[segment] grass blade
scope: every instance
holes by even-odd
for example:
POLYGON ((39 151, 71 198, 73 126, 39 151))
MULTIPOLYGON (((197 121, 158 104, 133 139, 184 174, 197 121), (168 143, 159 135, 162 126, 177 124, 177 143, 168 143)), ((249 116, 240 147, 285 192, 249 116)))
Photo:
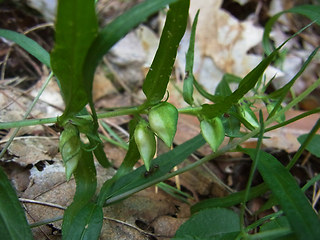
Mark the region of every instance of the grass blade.
POLYGON ((36 42, 23 34, 19 33, 9 30, 4 29, 0 29, 0 36, 6 38, 6 39, 14 42, 36 58, 45 65, 50 68, 50 57, 49 53, 36 42))
POLYGON ((178 47, 181 40, 185 32, 187 24, 188 17, 188 13, 190 1, 188 0, 179 0, 179 1, 170 5, 170 8, 167 14, 166 22, 161 36, 159 45, 156 54, 149 71, 144 82, 143 87, 143 91, 147 98, 147 102, 152 105, 161 101, 165 94, 177 52, 178 47))
MULTIPOLYGON (((285 167, 274 157, 266 152, 260 151, 260 158, 258 162, 258 169, 266 183, 274 194, 283 210, 289 222, 292 229, 298 238, 302 240, 304 239, 313 240, 319 239, 320 233, 320 222, 318 217, 311 206, 308 200, 299 187, 293 177, 285 167)), ((248 154, 252 159, 256 153, 256 149, 245 149, 244 152, 248 154)))

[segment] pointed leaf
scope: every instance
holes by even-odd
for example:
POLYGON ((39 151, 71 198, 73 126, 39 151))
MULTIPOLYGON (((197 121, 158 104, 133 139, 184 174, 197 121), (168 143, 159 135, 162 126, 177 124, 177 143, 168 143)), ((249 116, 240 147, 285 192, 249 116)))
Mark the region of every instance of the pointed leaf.
MULTIPOLYGON (((74 235, 78 234, 78 233, 83 231, 85 226, 78 226, 77 220, 77 215, 82 213, 81 212, 92 198, 96 191, 97 181, 96 176, 96 172, 93 159, 92 152, 84 151, 86 150, 81 149, 81 158, 79 162, 76 170, 74 173, 76 184, 76 192, 72 203, 66 210, 64 214, 63 224, 62 229, 64 239, 70 239, 67 237, 74 235)), ((93 221, 97 221, 94 218, 93 221)))
POLYGON ((6 38, 6 39, 14 42, 17 44, 44 64, 48 67, 50 67, 50 57, 49 53, 36 42, 23 34, 18 33, 13 31, 4 29, 0 29, 0 36, 6 38))
POLYGON ((89 48, 97 33, 98 28, 98 24, 95 12, 95 7, 94 0, 88 0, 84 1, 80 0, 71 0, 67 1, 62 0, 58 1, 57 18, 55 26, 56 31, 55 36, 55 45, 52 53, 51 54, 51 65, 55 75, 60 79, 62 93, 66 106, 62 120, 63 121, 69 117, 79 112, 88 102, 88 98, 82 73, 84 65, 84 61, 89 48))
POLYGON ((110 204, 121 199, 161 181, 165 180, 165 175, 177 165, 183 161, 192 153, 200 147, 206 142, 200 134, 192 139, 182 144, 170 151, 158 157, 151 162, 150 166, 153 167, 157 165, 157 168, 153 168, 153 172, 146 176, 145 177, 146 170, 144 166, 142 166, 118 179, 111 189, 108 190, 109 194, 100 193, 106 198, 99 200, 103 201, 107 200, 106 204, 110 204))
POLYGON ((185 32, 186 27, 188 18, 188 13, 190 1, 188 0, 179 0, 179 1, 170 5, 170 8, 167 14, 166 22, 161 36, 159 46, 152 64, 144 82, 143 87, 143 91, 147 97, 147 101, 152 105, 157 103, 161 101, 165 94, 177 52, 178 47, 181 40, 185 32))
POLYGON ((267 23, 264 29, 265 29, 263 36, 263 46, 266 53, 266 54, 270 54, 272 52, 273 48, 273 47, 269 39, 269 36, 272 29, 273 24, 275 23, 282 14, 289 13, 295 13, 303 15, 308 18, 312 21, 314 21, 318 24, 320 24, 320 5, 301 5, 279 13, 273 16, 267 23))
POLYGON ((92 84, 90 84, 93 80, 94 73, 99 63, 104 55, 109 51, 111 47, 127 34, 130 30, 134 29, 137 25, 147 20, 148 17, 163 8, 167 5, 174 2, 179 0, 149 0, 141 3, 137 5, 118 17, 100 31, 98 35, 95 39, 91 46, 85 61, 83 72, 85 80, 87 92, 91 94, 92 90, 92 84))
POLYGON ((179 239, 195 239, 193 240, 202 239, 228 240, 236 239, 236 237, 240 232, 240 219, 238 215, 232 211, 227 209, 221 208, 212 208, 210 209, 203 210, 193 215, 190 219, 180 226, 176 233, 175 238, 172 240, 179 239))
POLYGON ((194 54, 195 37, 196 31, 197 22, 198 20, 199 10, 198 10, 195 17, 192 25, 191 34, 189 42, 189 46, 188 51, 186 55, 186 64, 185 68, 186 76, 184 80, 183 87, 183 97, 186 102, 190 105, 194 104, 193 103, 193 84, 194 78, 193 74, 194 54))
MULTIPOLYGON (((289 172, 278 160, 268 153, 261 151, 258 163, 258 169, 264 180, 274 194, 283 210, 289 222, 292 229, 300 240, 306 239, 315 240, 319 238, 320 234, 320 221, 316 213, 315 213, 308 200, 299 187, 293 177, 289 172)), ((256 149, 245 149, 244 152, 248 154, 252 159, 256 153, 256 149)))
POLYGON ((257 65, 251 72, 246 75, 240 83, 238 88, 230 95, 222 101, 217 102, 217 103, 212 105, 206 104, 204 104, 201 112, 206 116, 209 118, 213 118, 221 115, 228 111, 234 104, 238 103, 239 100, 248 92, 253 88, 265 70, 274 59, 279 49, 277 49, 274 51, 257 65))
POLYGON ((11 185, 6 175, 0 166, 0 191, 1 195, 0 200, 0 227, 1 239, 12 240, 25 239, 25 240, 29 239, 33 239, 31 232, 22 207, 18 199, 15 191, 11 185))
MULTIPOLYGON (((278 218, 271 220, 271 221, 264 224, 260 227, 260 233, 262 233, 268 231, 282 229, 290 229, 290 226, 288 221, 286 217, 284 216, 278 218)), ((290 233, 283 236, 279 236, 279 235, 271 237, 272 236, 263 238, 263 240, 297 240, 296 236, 292 233, 290 233)))
MULTIPOLYGON (((318 157, 319 159, 320 155, 320 135, 315 135, 312 139, 310 143, 307 145, 306 150, 307 150, 312 154, 318 157)), ((307 139, 308 135, 309 134, 305 134, 298 137, 298 139, 299 143, 301 144, 307 139)))
POLYGON ((93 203, 89 202, 82 208, 80 210, 74 218, 74 221, 70 228, 70 232, 63 234, 63 239, 74 240, 81 240, 88 239, 92 240, 99 239, 101 229, 103 221, 103 216, 102 207, 99 206, 93 203))
MULTIPOLYGON (((231 207, 240 203, 243 201, 245 195, 245 191, 244 190, 239 192, 233 193, 225 197, 208 199, 202 201, 196 204, 191 207, 191 213, 194 214, 194 213, 204 209, 210 208, 223 207, 231 207)), ((263 194, 268 190, 268 188, 265 184, 261 184, 259 185, 251 188, 249 193, 248 200, 250 200, 263 194)))

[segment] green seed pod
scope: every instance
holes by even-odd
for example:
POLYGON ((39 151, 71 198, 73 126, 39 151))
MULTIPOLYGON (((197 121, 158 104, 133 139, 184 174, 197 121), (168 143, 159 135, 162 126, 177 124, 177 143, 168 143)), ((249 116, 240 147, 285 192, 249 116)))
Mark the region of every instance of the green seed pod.
POLYGON ((59 148, 65 165, 66 171, 66 177, 68 181, 69 181, 72 175, 76 168, 81 157, 81 143, 78 130, 75 126, 68 122, 65 126, 63 131, 60 136, 59 148))
POLYGON ((175 134, 176 134, 178 117, 178 111, 175 106, 167 102, 166 102, 158 104, 149 111, 149 121, 151 129, 155 132, 158 137, 161 138, 168 147, 171 147, 175 134))
POLYGON ((147 171, 149 171, 150 167, 151 160, 152 160, 155 154, 156 150, 156 144, 155 137, 154 133, 150 130, 146 121, 142 120, 137 124, 135 131, 134 132, 134 138, 139 151, 142 159, 145 165, 147 171))
POLYGON ((221 144, 223 142, 225 135, 225 131, 222 122, 220 118, 217 117, 209 120, 202 120, 200 124, 201 131, 203 136, 214 152, 216 152, 218 148, 221 144))

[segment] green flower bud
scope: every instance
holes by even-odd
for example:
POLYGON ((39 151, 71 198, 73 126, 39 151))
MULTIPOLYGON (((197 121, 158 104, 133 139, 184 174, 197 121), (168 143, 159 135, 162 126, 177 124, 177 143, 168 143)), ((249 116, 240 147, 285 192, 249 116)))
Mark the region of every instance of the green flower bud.
POLYGON ((247 127, 251 130, 260 126, 258 121, 257 118, 252 110, 247 104, 243 104, 242 106, 241 104, 240 112, 242 116, 250 125, 249 126, 245 126, 247 127))
POLYGON ((150 167, 151 160, 152 160, 155 154, 156 150, 156 144, 155 137, 154 133, 150 130, 146 121, 142 120, 137 124, 135 131, 134 132, 134 138, 140 154, 143 161, 145 165, 147 171, 149 171, 150 167))
POLYGON ((67 123, 65 126, 63 131, 60 136, 59 148, 65 165, 66 171, 66 177, 68 181, 69 181, 72 175, 76 168, 81 157, 81 143, 79 135, 79 132, 76 126, 72 125, 71 123, 67 123))
POLYGON ((149 121, 151 129, 155 132, 158 137, 163 140, 165 144, 169 147, 171 147, 175 134, 176 134, 178 117, 178 111, 175 106, 167 102, 166 102, 158 104, 149 111, 149 121))
POLYGON ((202 120, 200 124, 201 132, 203 136, 214 152, 216 152, 219 147, 223 141, 225 136, 225 131, 222 122, 220 118, 217 117, 209 120, 202 120))

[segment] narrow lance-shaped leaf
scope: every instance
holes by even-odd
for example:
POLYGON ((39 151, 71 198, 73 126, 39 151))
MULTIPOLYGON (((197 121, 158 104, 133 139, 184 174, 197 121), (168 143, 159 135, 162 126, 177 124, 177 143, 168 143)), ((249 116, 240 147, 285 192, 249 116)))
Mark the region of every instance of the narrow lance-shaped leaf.
POLYGON ((158 182, 163 181, 163 177, 175 166, 179 164, 183 161, 192 153, 200 147, 204 145, 205 141, 201 135, 199 135, 184 143, 173 149, 173 150, 161 155, 152 161, 150 165, 152 167, 158 165, 150 175, 145 176, 146 170, 144 166, 140 167, 134 171, 118 179, 112 187, 108 194, 103 196, 107 199, 106 204, 112 203, 150 186, 158 182))
POLYGON ((193 104, 193 87, 194 77, 193 73, 194 57, 194 52, 195 38, 197 22, 198 20, 199 10, 198 10, 194 19, 192 27, 191 32, 188 51, 186 55, 186 63, 185 70, 186 74, 183 85, 183 97, 186 102, 191 105, 193 104))
POLYGON ((88 98, 82 74, 85 58, 88 50, 97 33, 98 27, 97 19, 96 17, 94 0, 88 0, 84 1, 80 0, 68 0, 70 1, 58 0, 57 18, 55 26, 56 31, 55 36, 55 44, 53 52, 51 54, 51 65, 55 75, 60 79, 62 93, 66 107, 61 121, 63 122, 71 116, 79 112, 88 102, 88 98))
POLYGON ((20 204, 15 191, 12 187, 6 175, 0 166, 0 190, 1 194, 0 201, 0 227, 1 239, 13 240, 20 239, 28 239, 32 240, 33 238, 27 221, 22 207, 20 204))
POLYGON ((286 84, 281 88, 273 92, 269 95, 271 99, 275 99, 277 100, 275 105, 270 113, 268 117, 268 119, 275 115, 277 111, 281 108, 281 104, 295 82, 301 75, 305 70, 310 63, 316 55, 320 47, 317 47, 309 56, 308 58, 303 64, 299 70, 293 78, 286 84))
POLYGON ((205 115, 206 117, 211 118, 224 114, 226 112, 235 104, 249 91, 253 88, 265 70, 274 59, 279 49, 277 49, 274 51, 262 61, 250 72, 246 75, 240 83, 238 89, 236 90, 230 95, 222 101, 220 101, 215 104, 204 104, 201 113, 205 115))
POLYGON ((166 92, 168 82, 171 74, 177 51, 180 42, 184 34, 186 28, 188 17, 189 4, 190 4, 189 0, 179 0, 179 1, 170 5, 170 8, 167 14, 166 22, 161 36, 159 46, 152 64, 144 82, 143 87, 143 91, 147 98, 147 102, 151 105, 157 103, 162 100, 166 92))
MULTIPOLYGON (((97 184, 96 173, 92 153, 81 149, 81 158, 78 163, 76 170, 74 173, 76 184, 76 192, 72 203, 67 209, 64 214, 63 224, 62 229, 63 235, 63 239, 74 239, 71 237, 81 235, 85 229, 87 232, 86 226, 91 224, 91 222, 102 222, 101 214, 98 213, 97 210, 92 209, 90 202, 91 199, 95 193, 97 184), (84 219, 81 212, 88 211, 88 208, 95 211, 94 216, 88 220, 84 219), (77 217, 82 216, 82 218, 77 217)), ((97 227, 96 223, 91 225, 95 230, 97 227)), ((101 226, 100 224, 100 229, 97 230, 100 232, 101 226)))
MULTIPOLYGON (((193 214, 197 212, 207 208, 224 207, 231 207, 240 203, 243 201, 245 194, 245 190, 234 193, 233 193, 225 197, 207 199, 199 202, 191 207, 191 213, 193 214)), ((251 188, 248 196, 247 200, 250 200, 256 197, 260 196, 265 193, 268 189, 267 185, 263 183, 257 186, 251 188)))
POLYGON ((208 118, 213 118, 217 116, 221 115, 226 112, 235 104, 249 91, 254 87, 260 78, 263 74, 265 70, 274 59, 277 55, 280 50, 286 43, 306 29, 306 27, 298 31, 285 41, 276 49, 269 55, 264 59, 250 72, 243 78, 238 87, 234 92, 222 101, 220 101, 215 104, 204 104, 202 107, 201 113, 208 118))
POLYGON ((104 183, 101 189, 97 202, 100 206, 104 206, 104 202, 107 197, 112 191, 112 184, 119 178, 125 175, 130 172, 136 163, 140 158, 140 154, 134 139, 134 131, 138 122, 137 119, 133 118, 129 123, 129 127, 130 137, 128 150, 124 159, 122 163, 114 176, 109 180, 104 183))
MULTIPOLYGON (((266 152, 260 151, 260 157, 258 163, 258 169, 264 180, 269 187, 281 206, 289 222, 292 229, 300 240, 308 239, 313 240, 319 239, 320 233, 320 221, 316 213, 315 213, 308 200, 299 187, 293 177, 285 167, 274 157, 266 152)), ((254 157, 256 150, 254 149, 246 149, 243 151, 252 158, 254 157)))
POLYGON ((23 34, 19 33, 9 30, 4 29, 0 29, 0 36, 5 38, 6 39, 14 42, 17 44, 29 53, 35 57, 41 62, 47 66, 48 67, 50 67, 50 57, 49 53, 36 42, 23 34))
MULTIPOLYGON (((122 38, 131 30, 141 23, 147 20, 148 17, 163 8, 167 5, 174 2, 179 0, 149 0, 141 3, 137 5, 118 17, 102 29, 94 40, 87 54, 83 70, 84 78, 85 78, 84 82, 86 87, 87 93, 92 94, 92 83, 95 70, 103 56, 108 52, 110 48, 122 38)), ((89 95, 89 99, 91 98, 89 95)))
POLYGON ((294 13, 303 15, 308 18, 312 21, 314 21, 318 24, 320 24, 320 5, 301 5, 295 7, 279 13, 273 16, 267 23, 264 29, 263 40, 263 46, 266 53, 266 54, 270 54, 274 48, 273 47, 269 39, 269 36, 271 31, 274 24, 282 14, 289 13, 294 13))

